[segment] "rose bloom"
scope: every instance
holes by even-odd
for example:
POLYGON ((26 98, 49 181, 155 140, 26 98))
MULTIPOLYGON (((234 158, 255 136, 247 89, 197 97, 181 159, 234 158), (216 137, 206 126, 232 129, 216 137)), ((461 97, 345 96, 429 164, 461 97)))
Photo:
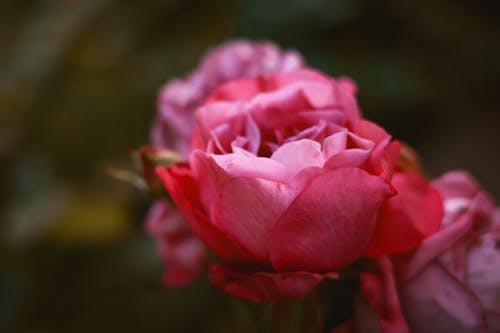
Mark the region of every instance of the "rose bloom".
POLYGON ((336 270, 352 263, 362 257, 405 251, 419 244, 421 240, 439 229, 442 215, 442 198, 418 173, 403 170, 397 167, 400 156, 400 144, 389 136, 383 129, 361 117, 354 95, 356 88, 349 79, 335 80, 313 70, 299 70, 290 72, 233 80, 219 86, 196 111, 196 123, 192 143, 194 148, 188 163, 175 165, 168 169, 158 167, 157 172, 187 223, 196 234, 223 262, 212 266, 209 273, 211 281, 215 286, 238 297, 256 301, 266 301, 304 298, 322 279, 338 277, 336 270))
MULTIPOLYGON (((191 148, 191 138, 194 128, 194 112, 208 95, 220 84, 231 79, 260 75, 268 75, 273 73, 293 70, 303 66, 302 57, 296 51, 282 50, 272 42, 252 42, 245 40, 236 40, 222 44, 206 54, 198 68, 185 78, 173 79, 163 87, 158 100, 158 111, 151 133, 152 147, 144 147, 140 150, 145 179, 152 190, 157 190, 153 159, 160 155, 171 154, 173 150, 185 157, 189 155, 191 148)), ((146 218, 147 230, 155 239, 160 254, 167 267, 164 282, 168 285, 180 285, 190 282, 203 270, 206 261, 201 242, 194 237, 176 210, 171 208, 166 201, 158 200, 152 206, 146 218)))
POLYGON ((358 300, 355 310, 353 321, 337 329, 336 333, 345 332, 359 333, 378 332, 396 333, 409 332, 419 333, 462 332, 500 332, 500 209, 495 207, 491 199, 482 191, 474 180, 466 172, 450 172, 433 182, 444 198, 445 213, 441 230, 424 241, 417 249, 405 255, 379 258, 379 272, 362 274, 362 285, 365 297, 358 300))

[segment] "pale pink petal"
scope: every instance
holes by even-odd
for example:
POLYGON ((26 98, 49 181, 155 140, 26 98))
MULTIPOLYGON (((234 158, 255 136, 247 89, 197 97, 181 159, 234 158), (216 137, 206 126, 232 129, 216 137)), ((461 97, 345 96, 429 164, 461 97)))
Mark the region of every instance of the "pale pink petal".
POLYGON ((307 139, 302 139, 300 140, 286 143, 277 149, 272 155, 270 159, 279 163, 284 166, 286 178, 286 181, 292 178, 302 170, 309 167, 322 167, 324 162, 323 154, 321 150, 321 146, 318 142, 307 139))
POLYGON ((272 159, 247 155, 238 152, 234 153, 221 155, 211 154, 210 156, 226 173, 232 177, 244 177, 264 179, 282 183, 289 179, 290 170, 288 170, 286 165, 272 159))
POLYGON ((453 223, 439 232, 432 235, 422 241, 418 248, 408 261, 404 265, 401 276, 402 281, 406 281, 415 275, 435 258, 443 253, 448 249, 456 242, 461 239, 467 234, 474 223, 474 210, 472 209, 463 214, 453 223))
POLYGON ((466 280, 470 286, 480 298, 486 309, 498 312, 497 316, 500 316, 500 238, 495 238, 493 234, 489 233, 482 237, 479 244, 469 250, 468 254, 466 272, 466 280))
POLYGON ((327 137, 324 141, 322 145, 322 149, 325 157, 327 159, 342 152, 346 150, 347 144, 348 135, 348 131, 344 129, 344 130, 331 135, 327 137))
POLYGON ((438 264, 428 264, 425 269, 404 284, 401 291, 401 300, 407 321, 413 332, 420 333, 433 333, 452 332, 456 333, 487 332, 486 317, 480 301, 468 288, 438 264))

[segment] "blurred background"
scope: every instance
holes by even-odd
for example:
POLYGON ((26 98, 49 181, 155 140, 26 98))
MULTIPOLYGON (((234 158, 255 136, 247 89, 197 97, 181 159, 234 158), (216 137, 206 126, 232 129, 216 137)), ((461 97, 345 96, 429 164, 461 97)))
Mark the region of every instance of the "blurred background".
POLYGON ((188 287, 170 290, 161 286, 162 266, 151 238, 144 233, 142 220, 151 199, 131 186, 108 177, 103 171, 106 166, 129 167, 128 150, 148 142, 148 132, 155 113, 156 94, 161 85, 172 77, 184 75, 194 68, 207 49, 229 38, 272 39, 283 47, 299 49, 309 64, 331 75, 350 75, 359 85, 359 102, 365 114, 420 151, 429 176, 436 177, 448 169, 469 169, 493 196, 500 199, 499 148, 500 13, 496 0, 424 0, 420 1, 320 0, 235 0, 231 1, 159 0, 124 1, 112 0, 1 0, 0 11, 0 332, 234 332, 244 316, 225 296, 209 287, 205 277, 188 287))

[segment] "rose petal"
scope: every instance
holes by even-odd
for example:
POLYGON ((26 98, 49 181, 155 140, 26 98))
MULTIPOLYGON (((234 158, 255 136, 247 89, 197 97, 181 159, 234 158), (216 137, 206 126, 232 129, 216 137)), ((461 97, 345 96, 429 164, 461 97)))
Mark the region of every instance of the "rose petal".
POLYGON ((318 142, 307 139, 301 139, 301 140, 290 142, 285 144, 280 147, 272 154, 271 159, 280 163, 286 171, 285 175, 286 175, 285 181, 287 181, 304 169, 308 167, 322 167, 324 162, 323 154, 321 150, 321 146, 318 142))
POLYGON ((483 310, 480 300, 464 285, 440 265, 435 263, 429 265, 416 276, 402 286, 401 295, 401 300, 407 321, 414 332, 439 333, 446 332, 463 333, 476 332, 487 332, 487 326, 485 320, 486 316, 483 310))
POLYGON ((395 173, 392 179, 392 183, 399 193, 385 202, 375 230, 374 237, 365 252, 365 256, 379 256, 385 254, 397 253, 406 251, 416 246, 425 238, 439 230, 443 215, 443 208, 442 199, 438 191, 433 188, 426 180, 416 173, 405 172, 395 173))
MULTIPOLYGON (((380 326, 385 333, 408 333, 409 331, 405 318, 402 313, 401 306, 397 290, 392 262, 386 256, 378 258, 378 262, 380 270, 380 276, 373 273, 361 273, 361 285, 364 295, 374 310, 378 313, 379 317, 380 326)), ((364 319, 357 318, 358 322, 364 319)))
POLYGON ((200 274, 205 265, 205 254, 203 245, 194 235, 183 221, 179 213, 172 208, 166 200, 157 200, 151 207, 146 218, 146 227, 149 233, 155 238, 158 251, 167 268, 164 278, 165 284, 172 286, 183 285, 190 282, 200 274))
POLYGON ((392 195, 391 188, 382 178, 370 175, 361 169, 344 168, 333 171, 326 171, 315 177, 278 220, 273 235, 273 242, 271 250, 271 260, 275 269, 281 271, 305 270, 310 271, 327 271, 351 263, 359 257, 370 240, 374 227, 377 210, 384 199, 392 195))
POLYGON ((280 273, 258 272, 251 272, 225 265, 213 265, 210 269, 209 276, 211 283, 216 287, 234 296, 256 302, 285 301, 305 298, 323 279, 335 279, 339 276, 333 272, 322 274, 298 271, 299 272, 280 273))
POLYGON ((452 245, 466 235, 474 224, 474 209, 471 209, 459 217, 455 222, 436 233, 423 240, 417 250, 412 254, 410 259, 406 262, 401 269, 401 280, 405 281, 411 278, 424 268, 429 263, 435 258, 443 253, 452 245))
POLYGON ((480 187, 469 173, 462 171, 450 171, 434 181, 433 184, 442 194, 442 195, 448 199, 457 198, 464 198, 471 199, 475 197, 480 191, 480 187))
POLYGON ((223 169, 232 177, 243 177, 264 179, 284 183, 290 178, 289 174, 290 172, 285 165, 272 159, 247 155, 238 152, 236 153, 220 155, 212 154, 210 157, 223 169))
POLYGON ((396 166, 397 165, 401 155, 401 143, 398 141, 392 141, 387 147, 384 152, 381 159, 380 164, 381 169, 379 174, 386 179, 391 179, 396 166))
POLYGON ((228 240, 225 235, 212 224, 203 211, 199 196, 197 185, 192 177, 191 170, 185 165, 179 164, 167 169, 160 167, 157 168, 157 173, 177 206, 182 214, 185 221, 199 238, 212 250, 224 259, 230 261, 251 261, 250 256, 239 247, 228 240))
POLYGON ((272 233, 277 221, 295 197, 297 193, 288 185, 260 179, 248 178, 234 178, 222 187, 213 200, 212 219, 215 225, 231 239, 235 240, 264 265, 269 265, 269 255, 272 233))

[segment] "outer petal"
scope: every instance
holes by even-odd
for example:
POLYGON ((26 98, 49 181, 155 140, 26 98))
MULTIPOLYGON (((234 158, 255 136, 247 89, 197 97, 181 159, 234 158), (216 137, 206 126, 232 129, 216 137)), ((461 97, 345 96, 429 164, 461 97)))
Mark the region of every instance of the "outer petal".
POLYGON ((461 215, 451 224, 440 231, 423 240, 417 250, 412 254, 410 259, 404 263, 401 272, 401 280, 404 281, 409 279, 420 272, 423 268, 435 258, 442 254, 452 246, 456 242, 466 237, 470 230, 474 227, 477 222, 475 209, 473 207, 461 215))
POLYGON ((210 269, 209 275, 211 283, 216 287, 234 296, 256 302, 282 301, 298 299, 304 299, 323 279, 334 279, 338 277, 337 273, 331 272, 320 274, 300 271, 285 273, 255 272, 247 271, 225 265, 213 265, 210 269))
POLYGON ((157 170, 158 175, 182 214, 185 221, 199 238, 212 250, 224 259, 230 261, 249 261, 251 260, 248 254, 235 244, 229 241, 227 237, 217 228, 211 223, 203 210, 199 197, 197 185, 192 177, 190 169, 184 165, 175 165, 168 169, 158 167, 157 170))
POLYGON ((420 333, 431 333, 452 332, 456 333, 487 332, 484 312, 480 300, 462 283, 438 264, 434 263, 429 265, 419 274, 402 286, 401 299, 407 321, 413 332, 420 333))
POLYGON ((440 177, 433 182, 434 186, 439 189, 443 196, 448 199, 461 198, 467 199, 471 199, 475 197, 481 190, 479 186, 476 182, 471 175, 464 171, 450 171, 440 177))
POLYGON ((370 175, 363 170, 351 168, 346 168, 333 171, 325 171, 311 181, 301 194, 297 197, 284 214, 279 219, 273 234, 273 243, 271 251, 271 260, 276 270, 283 271, 303 270, 320 272, 331 270, 353 262, 359 257, 370 240, 373 232, 377 211, 384 199, 392 195, 391 188, 382 178, 370 175))
POLYGON ((289 183, 278 182, 260 178, 244 177, 247 175, 231 175, 218 166, 213 159, 196 151, 193 155, 193 165, 200 177, 200 187, 204 189, 200 194, 202 204, 208 213, 212 222, 219 230, 223 231, 224 235, 243 248, 257 261, 262 265, 270 266, 269 255, 273 231, 279 218, 290 205, 297 195, 302 192, 312 178, 323 171, 319 168, 307 168, 303 170, 289 183))
POLYGON ((152 206, 146 218, 146 227, 148 231, 156 240, 157 249, 166 265, 167 269, 164 279, 165 284, 172 286, 182 285, 190 282, 199 275, 204 268, 206 259, 203 245, 192 233, 190 229, 184 223, 178 212, 171 208, 166 200, 157 200, 152 206))
POLYGON ((438 231, 441 225, 443 214, 443 207, 442 198, 438 191, 433 188, 428 182, 416 173, 397 173, 392 177, 392 182, 398 192, 399 193, 385 203, 377 225, 373 239, 364 254, 368 256, 379 256, 379 255, 403 252, 412 248, 419 244, 424 238, 438 231))
POLYGON ((488 317, 490 328, 495 332, 500 331, 500 249, 497 244, 500 243, 500 237, 495 239, 491 233, 483 236, 480 245, 474 248, 469 252, 467 272, 467 281, 469 285, 479 297, 485 308, 488 312, 488 317))
POLYGON ((295 197, 297 193, 288 185, 260 179, 244 178, 234 178, 221 188, 218 197, 214 201, 212 213, 214 224, 228 236, 246 249, 263 264, 269 265, 269 254, 271 243, 272 232, 279 218, 287 208, 295 197))

